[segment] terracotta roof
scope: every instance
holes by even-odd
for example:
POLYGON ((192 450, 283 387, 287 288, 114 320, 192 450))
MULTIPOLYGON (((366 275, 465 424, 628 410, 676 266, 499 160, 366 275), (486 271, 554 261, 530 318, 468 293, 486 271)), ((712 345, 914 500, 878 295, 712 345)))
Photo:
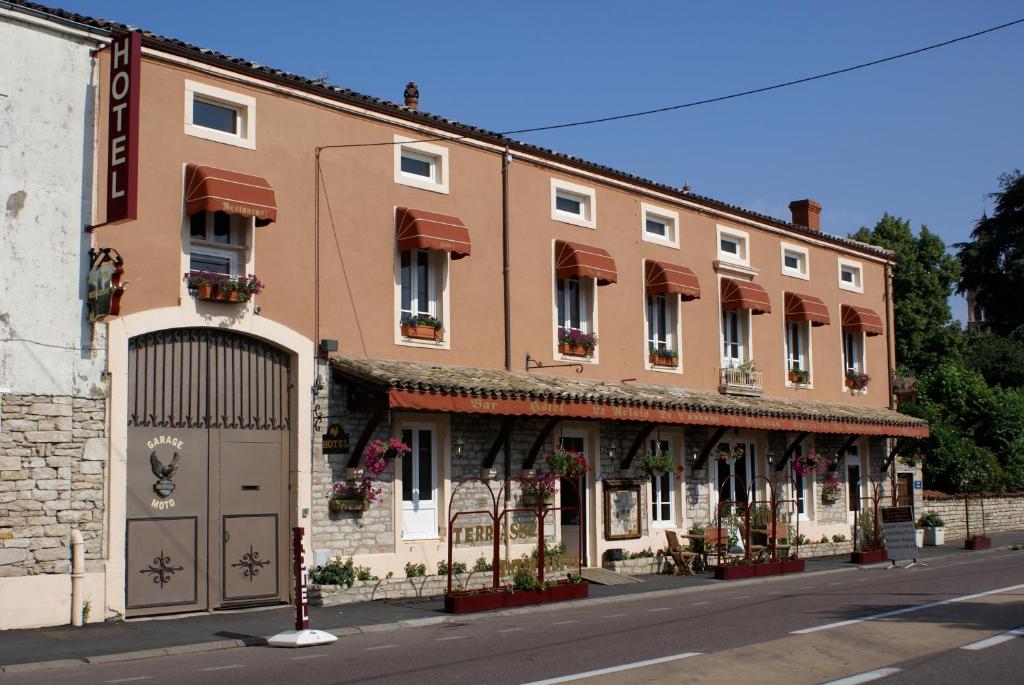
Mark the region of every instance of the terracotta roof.
MULTIPOLYGON (((546 157, 608 177, 644 186, 654 191, 711 208, 738 214, 747 218, 785 229, 793 233, 841 245, 891 260, 896 253, 887 249, 796 225, 783 220, 709 197, 683 191, 678 188, 547 148, 519 141, 499 133, 418 110, 327 83, 321 79, 312 79, 140 29, 143 34, 143 45, 171 52, 227 69, 251 73, 264 79, 417 122, 449 130, 457 135, 485 140, 514 149, 546 157)), ((103 33, 134 30, 138 27, 79 14, 22 0, 5 0, 4 4, 53 20, 98 30, 103 33)))
MULTIPOLYGON (((884 408, 791 399, 741 397, 683 388, 632 383, 614 383, 570 377, 557 377, 534 372, 496 370, 388 360, 336 357, 331 360, 332 367, 343 376, 382 391, 399 390, 490 399, 526 399, 547 402, 567 401, 596 403, 615 406, 655 409, 685 410, 724 415, 737 415, 846 424, 866 424, 927 430, 927 422, 884 408)), ((834 428, 829 432, 843 432, 834 428)))

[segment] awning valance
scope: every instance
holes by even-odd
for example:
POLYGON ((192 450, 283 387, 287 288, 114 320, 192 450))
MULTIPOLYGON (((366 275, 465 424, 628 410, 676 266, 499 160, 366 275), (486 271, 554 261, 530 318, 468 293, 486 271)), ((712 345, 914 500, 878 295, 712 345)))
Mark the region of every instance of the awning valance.
POLYGON ((700 287, 698 278, 690 269, 661 261, 651 260, 645 260, 645 285, 649 294, 658 294, 673 293, 678 294, 681 300, 691 300, 700 298, 700 287))
POLYGON ((812 326, 830 325, 830 317, 827 307, 818 297, 791 292, 785 292, 785 309, 787 322, 810 322, 812 326))
POLYGON ((218 211, 246 217, 254 217, 257 226, 264 226, 277 220, 277 208, 273 189, 264 178, 217 168, 208 165, 190 164, 186 168, 185 193, 186 212, 189 216, 202 211, 214 212, 218 211))
POLYGON ((771 313, 771 303, 767 293, 759 284, 753 282, 727 278, 723 278, 721 283, 722 305, 724 310, 749 309, 754 314, 771 313))
POLYGON ((617 273, 615 263, 609 253, 603 249, 573 242, 557 240, 555 244, 556 270, 559 278, 583 277, 594 277, 598 285, 605 285, 617 282, 617 273))
POLYGON ((854 333, 863 333, 868 336, 876 336, 884 333, 881 318, 872 309, 851 305, 843 304, 841 308, 843 332, 854 333))
POLYGON ((399 250, 428 249, 449 252, 452 259, 459 259, 470 255, 471 247, 468 229, 459 218, 425 210, 399 207, 396 213, 396 231, 399 250))

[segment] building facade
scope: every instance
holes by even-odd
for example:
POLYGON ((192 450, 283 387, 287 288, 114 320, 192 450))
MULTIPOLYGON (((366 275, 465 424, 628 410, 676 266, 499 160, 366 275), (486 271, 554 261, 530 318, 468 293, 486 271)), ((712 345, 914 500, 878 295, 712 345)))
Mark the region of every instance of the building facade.
MULTIPOLYGON (((412 86, 401 106, 143 32, 21 3, 7 14, 39 13, 43 21, 73 21, 103 34, 106 48, 80 58, 96 84, 95 149, 81 148, 98 200, 91 208, 88 248, 116 250, 128 285, 117 312, 89 327, 106 368, 85 373, 101 390, 104 503, 90 514, 101 519, 102 586, 93 618, 209 610, 288 601, 288 534, 294 525, 306 528, 307 559, 351 558, 381 574, 447 560, 449 535, 458 560, 472 562, 493 548, 493 532, 480 516, 451 518, 489 501, 481 485, 458 487, 487 468, 494 489, 527 470, 545 472, 545 456, 559 445, 582 454, 590 470, 579 480, 563 479, 545 533, 586 565, 600 565, 611 551, 664 547, 664 531, 715 522, 723 505, 786 499, 787 517, 810 537, 850 533, 858 500, 891 490, 893 439, 927 435, 927 425, 891 410, 892 320, 887 281, 892 253, 820 232, 817 202, 794 202, 792 222, 772 218, 420 112, 412 86), (364 447, 394 437, 412 450, 372 477, 376 498, 366 511, 332 511, 331 488, 364 466, 364 447), (676 470, 648 478, 635 465, 646 451, 670 453, 676 470), (834 461, 831 473, 793 475, 792 463, 813 451, 834 461), (842 484, 838 499, 826 502, 821 485, 833 473, 842 484)), ((505 559, 517 559, 537 545, 534 515, 519 511, 502 530, 505 559)), ((521 501, 518 480, 508 489, 510 507, 521 501)), ((5 459, 13 429, 4 415, 5 459)), ((0 597, 14 591, 0 577, 0 597)))

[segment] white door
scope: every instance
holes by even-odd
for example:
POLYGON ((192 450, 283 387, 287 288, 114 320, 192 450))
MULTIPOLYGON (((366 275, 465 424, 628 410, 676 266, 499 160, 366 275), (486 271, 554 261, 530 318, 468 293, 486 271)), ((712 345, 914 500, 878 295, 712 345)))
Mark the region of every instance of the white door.
POLYGON ((402 429, 402 440, 411 447, 412 452, 402 458, 402 505, 403 539, 429 539, 438 538, 437 512, 436 463, 436 434, 430 427, 415 426, 402 429))

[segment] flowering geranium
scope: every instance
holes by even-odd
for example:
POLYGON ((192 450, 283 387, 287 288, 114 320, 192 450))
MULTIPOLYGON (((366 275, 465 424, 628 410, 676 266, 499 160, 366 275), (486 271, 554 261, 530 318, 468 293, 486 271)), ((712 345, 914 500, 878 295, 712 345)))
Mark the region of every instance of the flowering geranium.
POLYGON ((365 466, 372 473, 379 474, 387 468, 387 460, 399 458, 411 452, 411 448, 402 441, 392 437, 388 442, 377 440, 368 445, 364 453, 365 457, 365 466))
POLYGON ((729 443, 727 447, 723 444, 718 445, 717 458, 723 462, 732 463, 745 456, 745 450, 742 444, 736 443, 729 443))
POLYGON ((682 472, 683 468, 681 465, 676 467, 669 451, 659 450, 646 452, 638 461, 638 468, 644 473, 650 476, 656 473, 666 473, 670 472, 674 469, 678 472, 682 472))
POLYGON ((381 489, 372 487, 374 482, 371 478, 364 478, 360 480, 344 481, 339 481, 332 484, 332 498, 342 500, 348 500, 366 502, 373 502, 380 499, 381 489))
POLYGON ((585 456, 580 452, 569 450, 558 444, 552 452, 547 455, 546 461, 552 473, 559 475, 563 475, 573 478, 579 478, 590 470, 590 468, 585 456))
POLYGON ((837 497, 839 493, 841 483, 838 477, 834 474, 830 474, 823 482, 822 491, 823 496, 828 497, 837 497))
POLYGON ((409 314, 403 314, 400 321, 401 326, 423 326, 435 329, 442 328, 442 322, 435 317, 428 314, 419 314, 415 315, 409 314))
POLYGON ((846 372, 846 379, 848 384, 852 389, 859 390, 866 388, 870 381, 870 376, 866 373, 854 370, 850 370, 846 372))
POLYGON ((532 475, 522 479, 521 484, 522 493, 526 495, 533 495, 545 498, 549 496, 553 496, 558 490, 558 480, 557 476, 551 473, 532 475))
POLYGON ((581 347, 587 355, 591 355, 597 343, 597 338, 596 334, 590 333, 585 333, 577 329, 558 327, 558 343, 577 347, 581 347))
POLYGON ((822 455, 819 455, 812 449, 805 454, 795 457, 793 463, 793 468, 794 472, 803 477, 815 472, 820 473, 824 473, 831 464, 831 460, 822 455))

